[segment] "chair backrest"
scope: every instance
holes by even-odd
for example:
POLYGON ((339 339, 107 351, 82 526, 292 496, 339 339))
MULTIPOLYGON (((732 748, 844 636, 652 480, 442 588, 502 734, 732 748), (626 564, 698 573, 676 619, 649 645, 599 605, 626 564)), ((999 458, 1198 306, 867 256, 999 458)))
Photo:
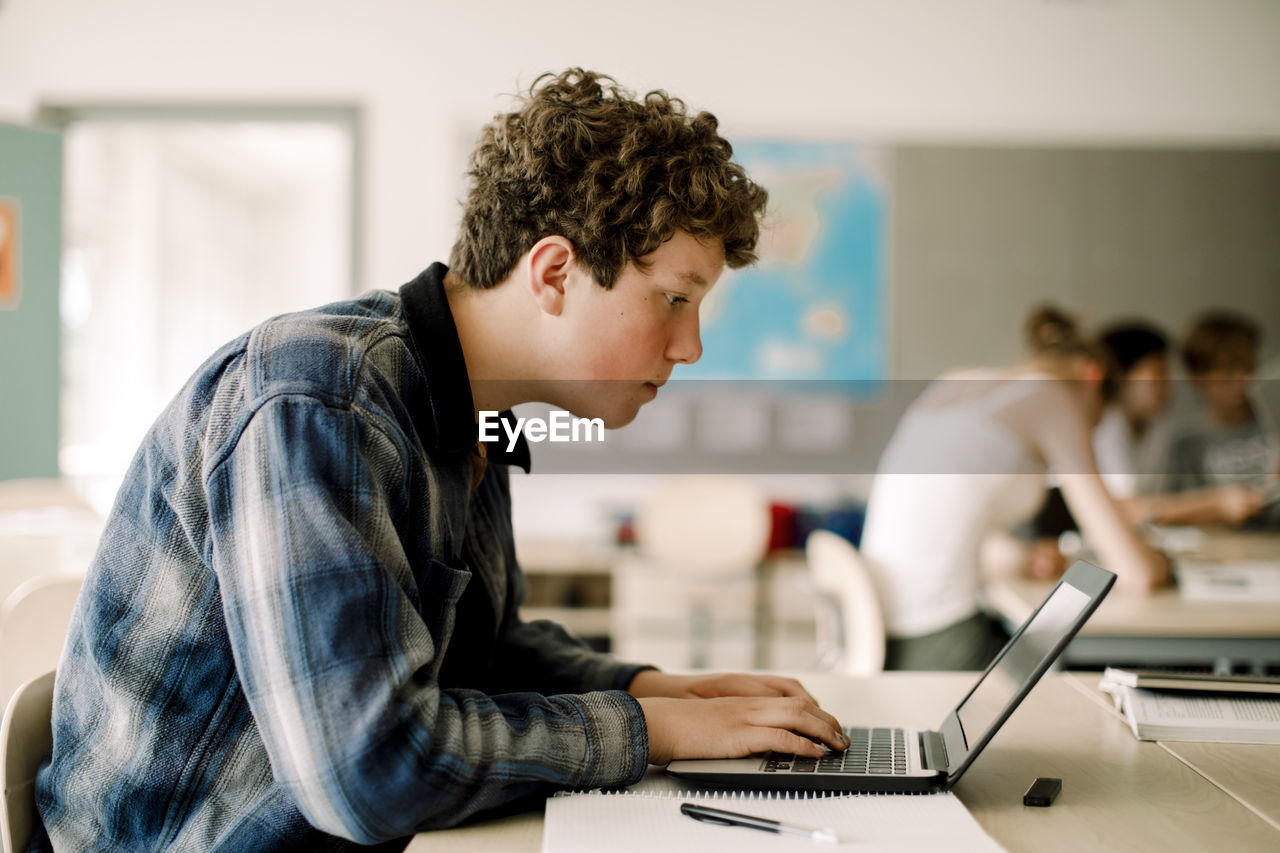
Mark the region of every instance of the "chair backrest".
POLYGON ((806 558, 814 586, 835 605, 837 615, 834 637, 829 638, 839 651, 836 669, 848 675, 869 675, 883 670, 885 654, 885 635, 881 605, 870 573, 857 548, 841 536, 826 530, 817 530, 810 534, 805 544, 806 558))
POLYGON ((66 481, 54 479, 18 479, 0 481, 0 605, 26 580, 58 572, 84 572, 91 562, 106 522, 86 500, 73 491, 66 481))
POLYGON ((0 698, 2 702, 21 684, 42 673, 55 669, 61 656, 71 618, 83 581, 83 574, 52 574, 29 580, 20 585, 0 606, 0 698))
POLYGON ((37 824, 34 789, 36 774, 44 757, 52 747, 52 708, 54 685, 54 672, 48 672, 20 686, 9 701, 0 724, 0 786, 4 792, 0 804, 0 835, 4 853, 15 853, 25 849, 37 824))
POLYGON ((764 556, 769 541, 771 518, 767 498, 756 485, 740 477, 691 475, 666 477, 636 514, 636 542, 645 559, 670 569, 705 575, 751 573, 764 556))

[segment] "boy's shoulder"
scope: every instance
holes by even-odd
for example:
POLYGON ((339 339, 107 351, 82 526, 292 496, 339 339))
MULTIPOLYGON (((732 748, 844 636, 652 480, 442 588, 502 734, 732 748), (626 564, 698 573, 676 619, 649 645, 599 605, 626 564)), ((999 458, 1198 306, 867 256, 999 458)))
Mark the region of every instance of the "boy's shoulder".
POLYGON ((245 367, 250 399, 289 393, 311 394, 331 398, 334 403, 350 403, 366 371, 372 369, 399 376, 405 370, 412 348, 399 294, 375 289, 356 298, 271 318, 249 332, 245 345, 245 367))

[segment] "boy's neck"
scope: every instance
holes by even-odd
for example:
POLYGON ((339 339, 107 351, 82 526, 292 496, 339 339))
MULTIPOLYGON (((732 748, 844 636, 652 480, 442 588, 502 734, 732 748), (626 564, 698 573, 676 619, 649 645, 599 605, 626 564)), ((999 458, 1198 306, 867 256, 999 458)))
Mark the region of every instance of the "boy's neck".
POLYGON ((510 281, 486 290, 472 288, 448 273, 445 280, 445 291, 464 357, 476 411, 502 411, 537 398, 532 392, 538 360, 533 351, 532 343, 524 334, 537 319, 525 315, 528 307, 512 297, 510 281))

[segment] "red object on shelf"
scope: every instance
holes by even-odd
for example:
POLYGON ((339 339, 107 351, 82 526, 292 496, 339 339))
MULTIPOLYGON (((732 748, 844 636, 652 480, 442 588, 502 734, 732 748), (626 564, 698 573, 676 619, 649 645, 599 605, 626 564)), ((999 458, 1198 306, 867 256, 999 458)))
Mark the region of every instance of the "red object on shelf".
POLYGON ((771 529, 767 552, 771 553, 792 548, 796 546, 796 508, 790 505, 777 503, 770 503, 771 529))
POLYGON ((635 545, 636 543, 634 520, 634 516, 629 514, 621 515, 616 518, 615 540, 616 545, 635 545))

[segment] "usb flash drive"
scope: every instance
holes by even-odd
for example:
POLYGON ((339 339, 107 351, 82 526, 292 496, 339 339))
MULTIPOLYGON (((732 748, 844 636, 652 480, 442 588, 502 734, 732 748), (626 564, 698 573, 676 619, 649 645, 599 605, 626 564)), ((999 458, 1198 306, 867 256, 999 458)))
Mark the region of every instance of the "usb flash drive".
POLYGON ((1060 791, 1062 786, 1062 780, 1058 778, 1040 777, 1028 788, 1023 797, 1023 804, 1027 806, 1048 807, 1060 791))

